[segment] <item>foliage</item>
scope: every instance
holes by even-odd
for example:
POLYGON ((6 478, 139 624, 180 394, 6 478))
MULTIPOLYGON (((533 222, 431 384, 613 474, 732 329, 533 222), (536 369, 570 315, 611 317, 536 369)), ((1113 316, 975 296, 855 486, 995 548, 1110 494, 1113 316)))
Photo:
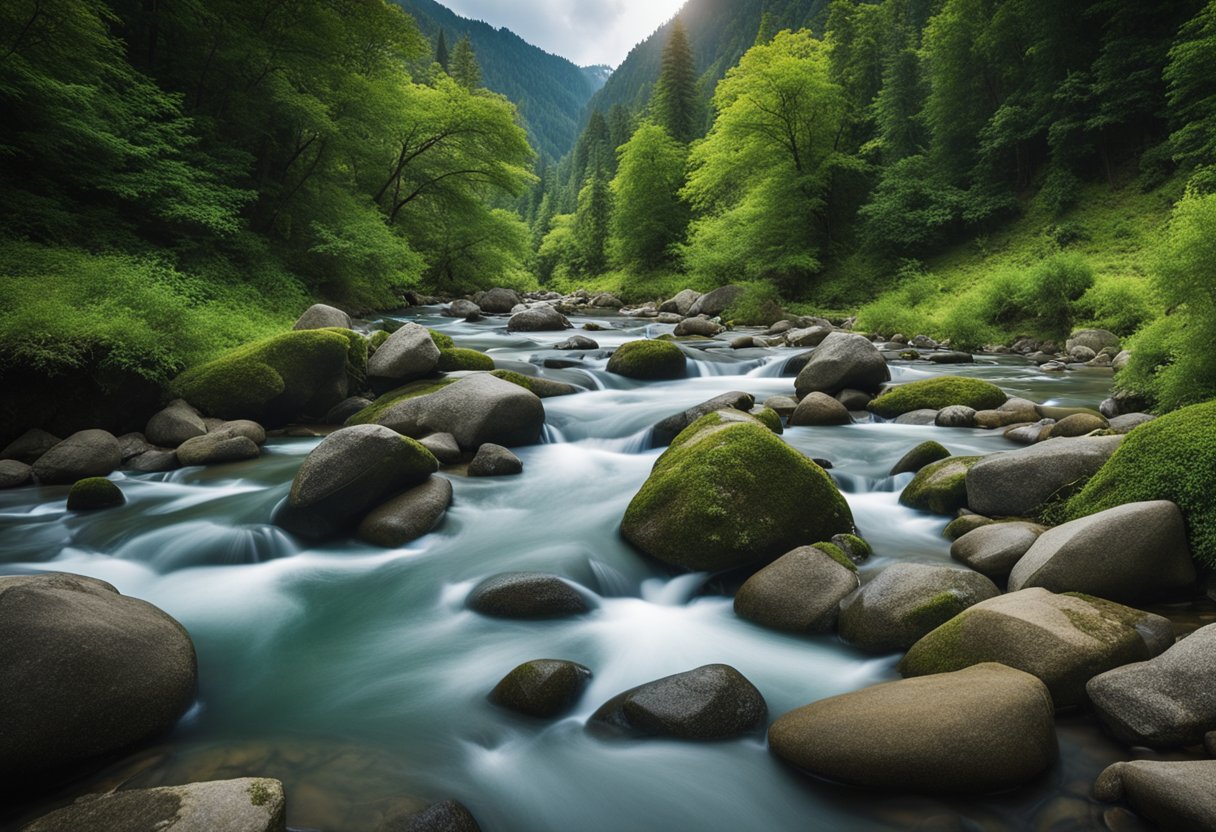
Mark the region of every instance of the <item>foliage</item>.
POLYGON ((741 284, 743 291, 722 314, 722 319, 741 325, 768 326, 783 317, 782 301, 779 291, 771 283, 761 282, 749 282, 741 284))
POLYGON ((668 261, 671 247, 681 240, 687 221, 687 209, 678 194, 683 182, 687 151, 659 124, 645 123, 618 149, 619 161, 616 175, 611 184, 613 201, 611 248, 613 261, 624 268, 646 272, 668 261))
POLYGON ((650 112, 653 120, 678 142, 688 143, 700 134, 700 118, 698 112, 698 95, 696 73, 692 51, 682 21, 677 16, 662 55, 661 70, 650 100, 650 112))
POLYGON ((1173 130, 1167 142, 1173 159, 1193 171, 1192 185, 1206 192, 1216 191, 1216 78, 1212 71, 1212 57, 1216 52, 1216 2, 1209 0, 1200 12, 1183 26, 1169 54, 1169 61, 1165 68, 1164 77, 1168 85, 1168 100, 1173 130))

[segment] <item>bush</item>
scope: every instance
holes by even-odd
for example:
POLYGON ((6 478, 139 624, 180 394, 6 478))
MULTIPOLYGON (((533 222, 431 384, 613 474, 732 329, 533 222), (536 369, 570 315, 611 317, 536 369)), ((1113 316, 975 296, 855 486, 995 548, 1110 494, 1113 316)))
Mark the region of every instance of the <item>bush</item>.
POLYGON ((776 287, 767 282, 750 282, 742 284, 743 291, 724 312, 721 317, 740 325, 767 326, 783 318, 782 299, 776 287))
POLYGON ((1017 303, 1027 318, 1036 322, 1047 335, 1066 336, 1071 331, 1073 322, 1073 306, 1094 284, 1093 269, 1085 258, 1078 254, 1057 254, 1043 261, 1031 271, 1017 296, 1017 303))
POLYGON ((1098 280, 1077 302, 1076 309, 1079 320, 1089 327, 1109 330, 1123 337, 1130 336, 1154 317, 1155 305, 1151 287, 1146 281, 1131 277, 1110 277, 1098 280))

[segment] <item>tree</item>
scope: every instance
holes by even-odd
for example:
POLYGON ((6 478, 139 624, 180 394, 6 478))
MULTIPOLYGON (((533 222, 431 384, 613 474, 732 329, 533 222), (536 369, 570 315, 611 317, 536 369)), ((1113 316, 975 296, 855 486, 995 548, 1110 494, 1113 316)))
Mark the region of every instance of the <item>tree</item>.
POLYGON ((444 30, 440 29, 435 50, 435 60, 445 72, 450 72, 450 57, 444 30))
POLYGON ((653 269, 667 259, 671 247, 681 239, 687 223, 687 205, 680 199, 679 192, 684 180, 687 152, 685 147, 670 136, 662 126, 648 122, 642 125, 618 151, 619 161, 617 173, 611 184, 613 202, 611 252, 613 261, 622 267, 641 270, 653 269))
POLYGON ((1168 86, 1168 104, 1173 130, 1168 142, 1173 161, 1192 171, 1192 187, 1203 192, 1216 192, 1216 75, 1213 71, 1212 61, 1216 51, 1216 0, 1210 0, 1201 12, 1183 26, 1170 52, 1164 76, 1168 86))
POLYGON ((597 275, 606 270, 608 262, 607 254, 611 217, 611 194, 608 182, 601 165, 597 163, 593 173, 579 193, 577 210, 574 217, 573 233, 577 254, 577 267, 585 275, 597 275))
POLYGON ((468 90, 477 89, 481 84, 481 72, 470 38, 466 35, 457 42, 452 52, 450 61, 451 69, 450 73, 457 83, 468 90))
POLYGON ((670 136, 685 143, 691 142, 699 133, 698 103, 696 69, 692 52, 682 20, 677 17, 673 24, 670 36, 662 57, 661 72, 651 97, 650 108, 655 122, 665 128, 670 136))

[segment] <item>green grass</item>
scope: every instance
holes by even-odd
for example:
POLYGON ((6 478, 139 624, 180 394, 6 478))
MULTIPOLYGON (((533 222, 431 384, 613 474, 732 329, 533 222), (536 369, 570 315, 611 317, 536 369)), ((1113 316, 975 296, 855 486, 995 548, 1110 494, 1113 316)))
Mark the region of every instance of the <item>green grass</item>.
POLYGON ((613 271, 594 277, 579 278, 556 276, 542 288, 569 294, 579 289, 585 289, 593 295, 603 292, 611 293, 627 304, 639 304, 652 301, 665 301, 686 288, 704 293, 716 288, 719 284, 675 271, 662 271, 643 273, 613 271))

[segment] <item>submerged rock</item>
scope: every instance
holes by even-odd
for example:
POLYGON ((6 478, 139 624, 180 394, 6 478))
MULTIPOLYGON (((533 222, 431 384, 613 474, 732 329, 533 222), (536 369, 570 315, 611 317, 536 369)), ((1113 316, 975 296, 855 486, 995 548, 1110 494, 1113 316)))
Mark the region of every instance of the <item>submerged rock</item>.
POLYGON ((751 733, 762 726, 768 711, 764 698, 751 682, 734 668, 724 664, 712 664, 650 682, 618 694, 599 708, 587 722, 588 729, 601 734, 646 737, 669 737, 679 739, 705 741, 721 740, 751 733))
POLYGON ((540 659, 526 662, 516 667, 501 680, 487 697, 494 704, 531 716, 542 718, 551 718, 559 716, 573 708, 583 693, 592 675, 590 669, 578 663, 561 660, 540 659))
POLYGON ((468 598, 467 604, 474 611, 495 617, 520 619, 565 617, 589 612, 592 608, 585 596, 560 576, 531 572, 515 572, 496 575, 482 581, 474 587, 468 598))

